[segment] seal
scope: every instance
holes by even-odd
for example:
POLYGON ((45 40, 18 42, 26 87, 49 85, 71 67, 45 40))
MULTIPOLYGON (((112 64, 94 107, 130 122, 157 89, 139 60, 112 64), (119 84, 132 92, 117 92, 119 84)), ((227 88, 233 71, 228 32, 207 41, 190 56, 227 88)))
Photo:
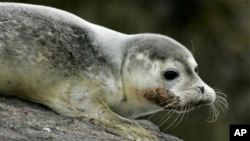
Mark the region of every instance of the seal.
MULTIPOLYGON (((213 107, 218 98, 214 90, 201 80, 197 73, 197 64, 192 54, 182 45, 173 39, 163 35, 146 33, 142 34, 126 35, 86 21, 70 13, 57 9, 49 7, 26 4, 8 3, 0 3, 0 92, 2 95, 13 96, 45 105, 61 115, 78 118, 82 120, 86 120, 105 128, 107 131, 131 140, 158 140, 155 135, 129 119, 163 110, 179 112, 185 112, 204 105, 209 105, 213 107)), ((226 105, 226 101, 219 96, 221 105, 226 105)))

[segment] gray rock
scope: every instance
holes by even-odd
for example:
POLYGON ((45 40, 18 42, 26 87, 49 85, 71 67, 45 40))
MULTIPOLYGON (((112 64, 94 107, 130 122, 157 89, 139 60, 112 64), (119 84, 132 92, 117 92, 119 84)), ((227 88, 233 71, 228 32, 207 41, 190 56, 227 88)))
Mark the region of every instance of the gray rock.
MULTIPOLYGON (((0 137, 1 141, 28 141, 32 140, 37 141, 44 141, 42 140, 51 141, 49 140, 58 141, 107 141, 114 141, 127 140, 125 139, 107 132, 102 128, 87 122, 80 121, 77 119, 66 117, 59 115, 47 108, 41 105, 18 99, 12 97, 8 97, 0 96, 0 137)), ((160 132, 159 128, 155 125, 149 121, 145 120, 134 120, 146 128, 150 130, 156 134, 161 141, 182 141, 176 137, 160 132)))

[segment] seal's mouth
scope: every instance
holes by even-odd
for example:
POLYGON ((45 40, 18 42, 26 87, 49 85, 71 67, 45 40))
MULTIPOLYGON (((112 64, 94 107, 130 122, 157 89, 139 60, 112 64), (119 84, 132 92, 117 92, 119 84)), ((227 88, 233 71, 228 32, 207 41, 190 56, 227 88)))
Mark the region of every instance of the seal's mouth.
POLYGON ((211 102, 202 100, 201 101, 195 102, 190 102, 182 106, 181 106, 177 104, 171 106, 167 106, 163 107, 165 110, 169 110, 174 111, 179 113, 183 113, 191 111, 197 108, 204 107, 202 106, 207 106, 211 105, 211 102))

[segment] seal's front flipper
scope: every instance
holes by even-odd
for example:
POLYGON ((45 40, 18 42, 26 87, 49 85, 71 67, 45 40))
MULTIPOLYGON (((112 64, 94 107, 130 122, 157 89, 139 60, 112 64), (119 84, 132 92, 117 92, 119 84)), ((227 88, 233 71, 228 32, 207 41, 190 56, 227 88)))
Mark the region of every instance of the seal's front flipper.
MULTIPOLYGON (((103 101, 97 99, 92 101, 92 103, 91 108, 85 109, 83 114, 86 116, 80 117, 80 119, 86 121, 90 121, 94 124, 103 127, 107 132, 129 139, 137 141, 148 141, 148 140, 152 141, 156 141, 158 140, 156 136, 148 130, 137 124, 128 119, 122 117, 113 112, 103 101), (91 109, 90 111, 87 109, 91 109)), ((90 103, 88 103, 88 106, 90 106, 90 103)))

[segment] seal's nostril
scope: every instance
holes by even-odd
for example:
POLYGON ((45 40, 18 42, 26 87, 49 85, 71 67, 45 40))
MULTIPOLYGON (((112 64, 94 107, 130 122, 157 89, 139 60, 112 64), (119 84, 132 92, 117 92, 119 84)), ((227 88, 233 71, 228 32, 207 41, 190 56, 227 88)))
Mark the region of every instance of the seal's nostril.
POLYGON ((205 90, 204 86, 198 86, 198 87, 200 90, 203 95, 205 90))

